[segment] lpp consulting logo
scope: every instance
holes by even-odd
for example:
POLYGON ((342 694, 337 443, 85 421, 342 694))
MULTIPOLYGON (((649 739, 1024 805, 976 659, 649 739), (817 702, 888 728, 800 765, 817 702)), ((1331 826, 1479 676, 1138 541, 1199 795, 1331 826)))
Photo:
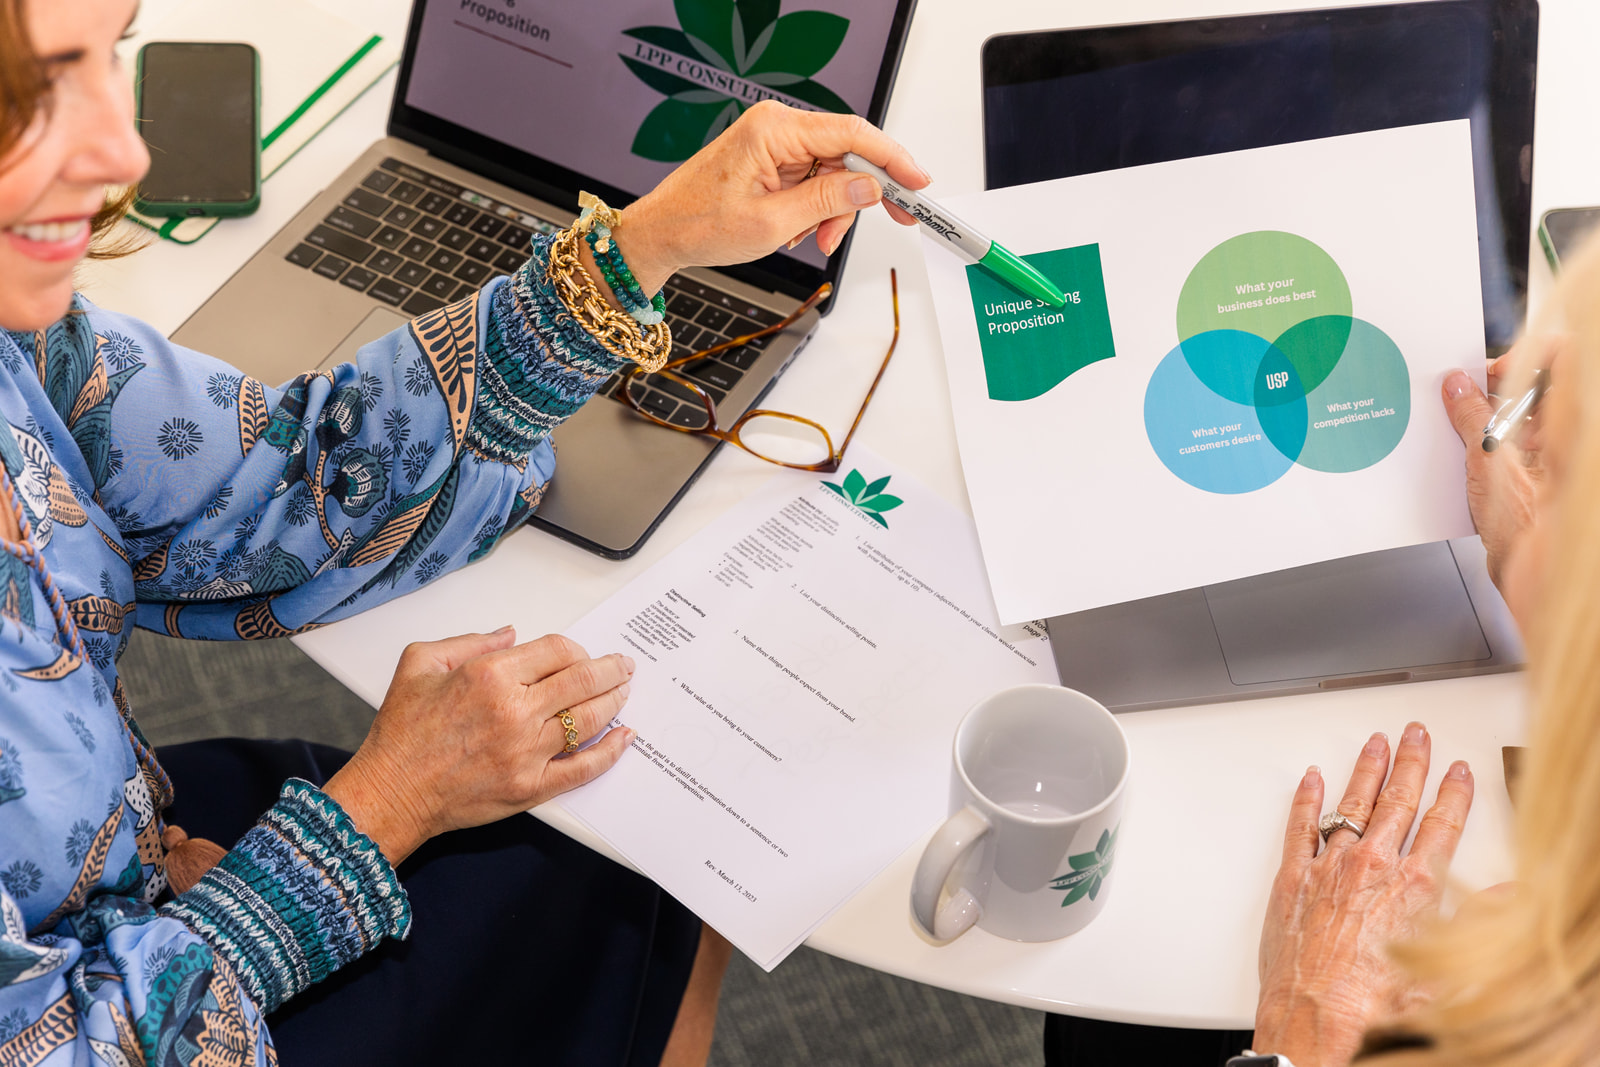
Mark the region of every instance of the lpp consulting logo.
POLYGON ((715 138, 752 104, 771 98, 801 109, 852 113, 852 108, 834 92, 813 79, 834 57, 848 32, 849 20, 833 13, 811 10, 780 14, 782 0, 674 0, 679 27, 645 26, 623 31, 628 39, 619 57, 640 80, 666 97, 642 121, 630 151, 652 161, 680 163, 715 138))
POLYGON ((898 507, 904 502, 901 498, 883 492, 890 480, 889 475, 868 483, 857 469, 852 469, 840 485, 825 481, 821 484, 839 496, 870 520, 887 529, 888 524, 881 514, 898 507))

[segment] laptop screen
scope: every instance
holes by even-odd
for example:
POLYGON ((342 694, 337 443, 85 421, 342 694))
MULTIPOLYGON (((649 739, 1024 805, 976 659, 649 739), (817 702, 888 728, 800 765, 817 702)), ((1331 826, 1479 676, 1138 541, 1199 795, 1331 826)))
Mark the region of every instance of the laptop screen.
POLYGON ((1522 323, 1530 229, 1534 83, 1538 12, 1536 0, 1431 0, 1424 2, 1012 35, 989 39, 983 51, 986 185, 993 188, 1202 155, 1464 117, 1471 123, 1487 345, 1498 350, 1513 342, 1522 323), (1049 116, 1051 137, 1038 137, 1040 115, 1049 116))
MULTIPOLYGON (((571 206, 581 186, 619 204, 642 195, 752 105, 769 98, 810 110, 850 111, 880 121, 911 5, 910 0, 493 0, 419 0, 413 19, 397 114, 409 112, 434 133, 504 167, 541 180, 532 186, 493 172, 491 177, 571 206)), ((768 258, 806 267, 820 280, 829 263, 809 240, 792 252, 768 258)))

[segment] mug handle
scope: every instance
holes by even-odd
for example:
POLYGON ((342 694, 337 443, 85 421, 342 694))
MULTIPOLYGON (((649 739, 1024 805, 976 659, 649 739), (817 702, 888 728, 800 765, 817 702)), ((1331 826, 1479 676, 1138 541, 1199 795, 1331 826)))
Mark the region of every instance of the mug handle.
POLYGON ((981 905, 964 889, 957 891, 943 908, 936 909, 940 892, 957 863, 991 828, 987 819, 972 807, 966 806, 948 818, 928 843, 920 859, 912 881, 911 902, 913 917, 924 933, 938 941, 953 940, 972 926, 981 915, 981 905))

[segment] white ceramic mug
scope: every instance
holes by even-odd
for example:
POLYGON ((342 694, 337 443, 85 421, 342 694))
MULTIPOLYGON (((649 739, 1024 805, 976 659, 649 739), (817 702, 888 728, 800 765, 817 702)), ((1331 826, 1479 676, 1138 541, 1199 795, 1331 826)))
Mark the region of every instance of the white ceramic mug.
POLYGON ((950 816, 926 846, 911 885, 912 914, 924 932, 940 942, 954 939, 975 924, 998 936, 1021 941, 1044 941, 1066 936, 1086 926, 1103 908, 1116 851, 1129 766, 1129 744, 1119 722, 1103 705, 1080 693, 1057 686, 1035 684, 1006 689, 979 702, 963 719, 955 735, 950 816))

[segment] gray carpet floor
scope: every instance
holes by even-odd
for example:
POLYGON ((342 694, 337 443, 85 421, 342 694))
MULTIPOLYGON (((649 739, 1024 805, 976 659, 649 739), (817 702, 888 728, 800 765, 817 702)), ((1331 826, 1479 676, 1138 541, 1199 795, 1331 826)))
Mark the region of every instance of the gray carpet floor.
MULTIPOLYGON (((1025 1067, 1042 1063, 1042 1014, 951 993, 896 978, 801 948, 769 975, 736 953, 724 984, 711 1063, 715 1067, 773 1067, 777 1065, 925 1067, 1025 1067)), ((137 631, 120 666, 137 719, 151 741, 158 746, 219 736, 296 737, 354 750, 365 735, 374 711, 286 641, 208 643, 176 640, 137 631)))

